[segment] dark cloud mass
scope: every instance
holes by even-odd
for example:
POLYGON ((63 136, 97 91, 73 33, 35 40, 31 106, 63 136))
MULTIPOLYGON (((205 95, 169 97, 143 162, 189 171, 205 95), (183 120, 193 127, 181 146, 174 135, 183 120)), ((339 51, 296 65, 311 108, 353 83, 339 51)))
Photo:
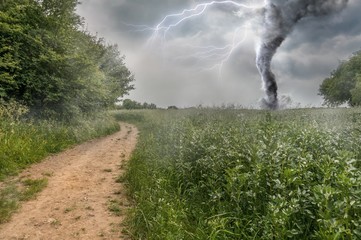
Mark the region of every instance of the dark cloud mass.
MULTIPOLYGON (((78 8, 78 13, 85 18, 89 30, 97 33, 112 43, 117 43, 119 48, 126 58, 126 64, 136 76, 135 88, 130 97, 138 101, 153 102, 160 106, 176 105, 180 106, 209 105, 220 105, 224 103, 232 103, 254 107, 263 95, 261 88, 261 78, 255 65, 256 55, 256 47, 262 35, 261 10, 248 11, 227 5, 209 7, 204 15, 193 18, 168 31, 164 40, 159 35, 152 44, 147 44, 152 34, 151 30, 137 31, 143 28, 130 25, 145 25, 154 28, 167 14, 180 12, 186 8, 191 8, 203 1, 190 0, 84 0, 78 8), (222 58, 220 50, 207 53, 212 47, 226 46, 234 41, 244 40, 227 59, 222 58), (240 9, 239 15, 234 14, 240 9), (220 65, 223 59, 222 69, 220 65)), ((297 25, 291 26, 273 59, 272 68, 277 78, 279 94, 288 94, 295 101, 303 104, 316 106, 320 104, 321 100, 317 93, 320 84, 343 59, 360 49, 361 29, 359 22, 359 13, 361 9, 361 0, 349 0, 346 8, 342 12, 341 0, 316 1, 272 0, 275 5, 294 2, 329 2, 329 5, 308 7, 302 18, 297 20, 297 25), (331 9, 335 9, 335 14, 324 14, 331 9), (314 14, 320 17, 315 19, 314 14)), ((239 0, 235 2, 263 6, 265 1, 239 0)))

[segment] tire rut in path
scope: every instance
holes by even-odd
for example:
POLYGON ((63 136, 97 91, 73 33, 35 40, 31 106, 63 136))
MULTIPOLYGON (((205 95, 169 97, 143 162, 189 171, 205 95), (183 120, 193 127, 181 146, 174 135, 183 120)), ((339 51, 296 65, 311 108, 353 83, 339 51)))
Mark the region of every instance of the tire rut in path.
POLYGON ((126 123, 121 123, 121 131, 106 137, 90 141, 48 158, 42 162, 34 165, 20 174, 19 178, 48 178, 48 185, 35 199, 23 203, 18 212, 14 214, 10 222, 0 225, 0 239, 17 239, 46 240, 97 239, 127 239, 122 233, 122 222, 124 218, 124 213, 129 206, 124 190, 124 185, 115 181, 122 172, 122 162, 128 160, 131 153, 135 148, 138 131, 134 126, 126 123))

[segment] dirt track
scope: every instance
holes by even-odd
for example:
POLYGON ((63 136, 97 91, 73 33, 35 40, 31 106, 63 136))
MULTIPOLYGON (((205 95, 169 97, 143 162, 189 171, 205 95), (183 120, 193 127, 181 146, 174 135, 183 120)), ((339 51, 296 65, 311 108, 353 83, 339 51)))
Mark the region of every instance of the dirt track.
POLYGON ((135 147, 138 131, 134 126, 121 122, 121 131, 109 136, 82 144, 57 155, 50 157, 41 163, 34 165, 22 173, 20 177, 33 178, 48 178, 48 186, 33 200, 23 203, 18 212, 14 214, 10 222, 0 226, 0 239, 58 240, 81 239, 124 239, 128 238, 122 233, 122 222, 124 218, 124 211, 130 206, 124 193, 124 187, 115 181, 122 172, 122 161, 126 161, 135 147))

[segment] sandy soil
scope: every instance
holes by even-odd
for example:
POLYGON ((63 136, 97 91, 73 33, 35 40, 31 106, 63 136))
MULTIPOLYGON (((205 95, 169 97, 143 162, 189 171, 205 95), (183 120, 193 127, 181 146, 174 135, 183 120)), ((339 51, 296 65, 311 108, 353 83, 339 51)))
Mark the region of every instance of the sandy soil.
POLYGON ((134 126, 121 122, 121 131, 109 136, 84 143, 57 155, 51 156, 44 161, 29 168, 21 174, 19 178, 48 178, 48 186, 33 200, 24 203, 17 213, 13 215, 11 221, 0 226, 0 239, 10 240, 15 239, 46 240, 61 239, 67 240, 76 239, 128 239, 122 232, 124 214, 129 205, 124 192, 124 185, 115 181, 123 171, 122 165, 129 157, 135 146, 138 132, 134 126), (112 203, 115 208, 121 205, 120 209, 110 210, 112 203))

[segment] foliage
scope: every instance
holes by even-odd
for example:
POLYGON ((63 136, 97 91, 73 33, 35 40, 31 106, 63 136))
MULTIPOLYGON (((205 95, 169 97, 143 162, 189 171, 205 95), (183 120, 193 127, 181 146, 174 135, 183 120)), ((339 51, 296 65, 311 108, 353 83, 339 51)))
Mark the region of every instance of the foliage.
POLYGON ((361 74, 357 74, 355 78, 355 86, 354 88, 350 90, 351 96, 352 96, 351 103, 352 106, 356 106, 361 105, 361 74))
POLYGON ((354 55, 347 61, 342 62, 335 71, 333 71, 330 77, 325 79, 321 85, 320 84, 319 93, 324 99, 325 104, 331 106, 336 106, 345 103, 347 103, 352 106, 356 106, 361 105, 360 90, 360 86, 359 82, 361 71, 361 51, 354 53, 354 55))
POLYGON ((15 121, 19 121, 20 117, 27 113, 29 111, 27 107, 15 101, 12 100, 8 102, 1 102, 0 100, 0 119, 5 119, 15 121))
POLYGON ((0 45, 0 98, 7 101, 13 98, 29 107, 33 113, 69 120, 76 116, 88 113, 101 108, 112 106, 118 97, 125 95, 133 88, 131 84, 133 77, 129 70, 124 66, 124 58, 120 55, 116 45, 107 45, 103 40, 93 36, 86 31, 80 30, 82 26, 81 18, 75 12, 78 0, 65 0, 61 1, 47 0, 40 1, 32 0, 3 1, 0 7, 0 30, 1 34, 0 45))
POLYGON ((129 120, 137 124, 141 131, 138 145, 129 164, 126 181, 129 185, 129 192, 136 204, 129 222, 135 239, 355 239, 361 237, 361 194, 361 168, 360 109, 328 110, 320 109, 271 112, 243 110, 227 110, 157 111, 121 112, 118 116, 125 121, 129 115, 129 120))
POLYGON ((143 104, 133 100, 129 99, 124 99, 120 108, 121 109, 131 110, 136 109, 155 109, 158 107, 155 104, 151 103, 150 104, 145 102, 143 104))

